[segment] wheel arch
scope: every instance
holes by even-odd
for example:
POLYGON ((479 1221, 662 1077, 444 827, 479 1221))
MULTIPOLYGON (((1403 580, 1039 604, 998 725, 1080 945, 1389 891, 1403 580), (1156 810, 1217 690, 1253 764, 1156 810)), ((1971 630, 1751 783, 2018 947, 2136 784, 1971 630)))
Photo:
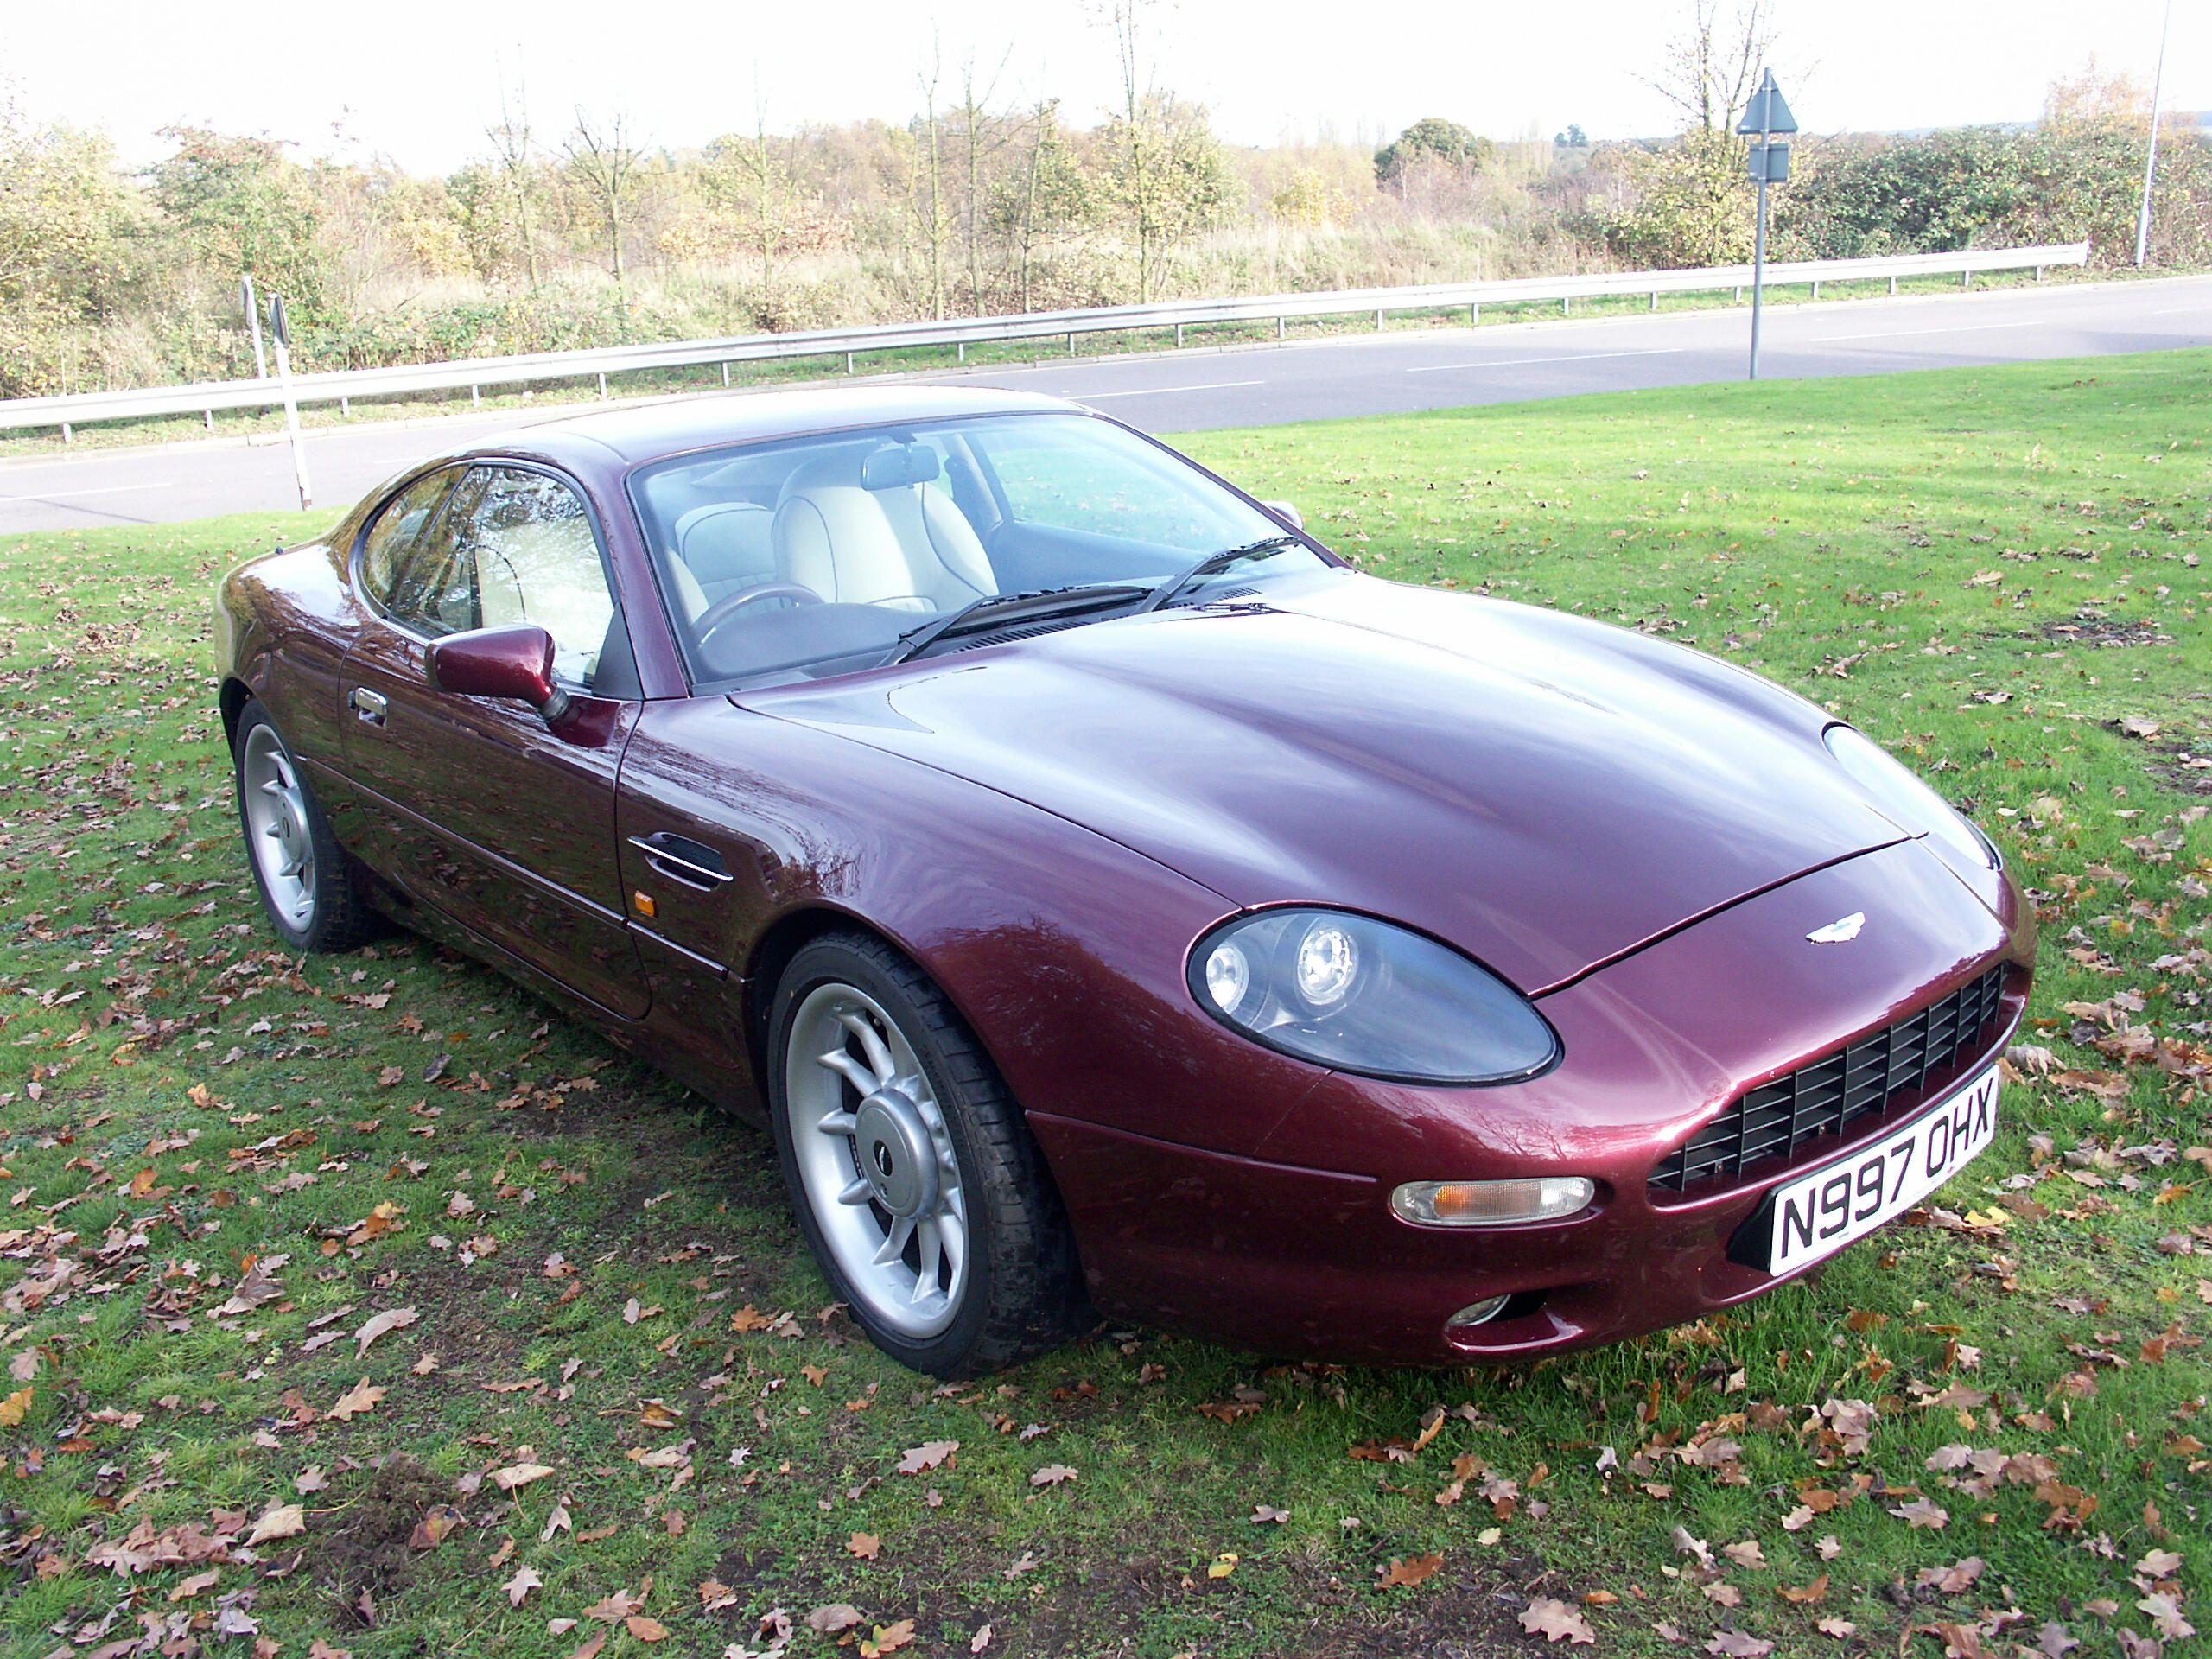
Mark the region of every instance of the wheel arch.
POLYGON ((219 707, 227 748, 235 753, 238 730, 245 705, 255 696, 252 689, 242 679, 233 674, 226 677, 219 692, 219 707))

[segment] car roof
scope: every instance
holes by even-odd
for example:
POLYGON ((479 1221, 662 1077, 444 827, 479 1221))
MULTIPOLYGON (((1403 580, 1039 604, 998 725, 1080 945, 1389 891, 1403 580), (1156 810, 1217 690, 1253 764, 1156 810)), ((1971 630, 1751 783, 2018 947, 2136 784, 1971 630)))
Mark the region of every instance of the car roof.
POLYGON ((597 410, 516 428, 454 449, 450 459, 489 454, 535 454, 588 468, 607 467, 610 453, 624 467, 693 450, 888 423, 999 414, 1080 410, 1063 399, 991 388, 897 385, 809 389, 674 397, 613 410, 597 410))

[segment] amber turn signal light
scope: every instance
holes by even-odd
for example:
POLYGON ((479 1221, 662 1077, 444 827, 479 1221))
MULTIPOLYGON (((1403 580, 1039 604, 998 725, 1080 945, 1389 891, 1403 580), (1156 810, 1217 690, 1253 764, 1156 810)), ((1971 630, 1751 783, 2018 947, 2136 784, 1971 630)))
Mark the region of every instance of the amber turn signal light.
POLYGON ((1402 1219, 1418 1225, 1456 1227, 1503 1225, 1561 1218, 1586 1208, 1595 1196, 1595 1183, 1583 1177, 1546 1177, 1493 1181, 1408 1183, 1395 1189, 1390 1199, 1392 1210, 1402 1219))
POLYGON ((651 918, 657 915, 657 906, 653 898, 641 890, 634 890, 632 895, 633 906, 639 914, 651 918))

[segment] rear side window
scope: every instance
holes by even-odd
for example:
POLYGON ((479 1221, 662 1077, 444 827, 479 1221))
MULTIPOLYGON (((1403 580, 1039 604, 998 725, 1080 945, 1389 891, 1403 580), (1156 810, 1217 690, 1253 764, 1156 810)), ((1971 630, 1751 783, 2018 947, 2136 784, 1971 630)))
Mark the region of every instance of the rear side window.
POLYGON ((394 611, 394 600, 404 577, 408 560, 454 481, 461 476, 461 469, 448 467, 424 475, 391 498, 375 518, 364 540, 360 568, 362 587, 377 607, 389 613, 394 611))

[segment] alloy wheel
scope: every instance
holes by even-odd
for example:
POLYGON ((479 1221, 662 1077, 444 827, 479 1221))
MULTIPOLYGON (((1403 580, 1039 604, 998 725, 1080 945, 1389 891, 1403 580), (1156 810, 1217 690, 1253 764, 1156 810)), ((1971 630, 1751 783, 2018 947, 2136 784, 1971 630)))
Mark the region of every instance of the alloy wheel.
POLYGON ((272 909, 294 929, 304 931, 313 920, 316 899, 316 868, 307 801, 296 766, 271 726, 261 722, 248 733, 239 767, 241 795, 249 848, 272 909))
POLYGON ((906 1339, 924 1339, 942 1332, 957 1316, 969 1277, 969 1230, 958 1157, 943 1112, 912 1043, 878 1001, 849 983, 831 982, 810 989, 795 1012, 785 1054, 785 1096, 791 1143, 807 1201, 838 1270, 875 1320, 906 1339))

